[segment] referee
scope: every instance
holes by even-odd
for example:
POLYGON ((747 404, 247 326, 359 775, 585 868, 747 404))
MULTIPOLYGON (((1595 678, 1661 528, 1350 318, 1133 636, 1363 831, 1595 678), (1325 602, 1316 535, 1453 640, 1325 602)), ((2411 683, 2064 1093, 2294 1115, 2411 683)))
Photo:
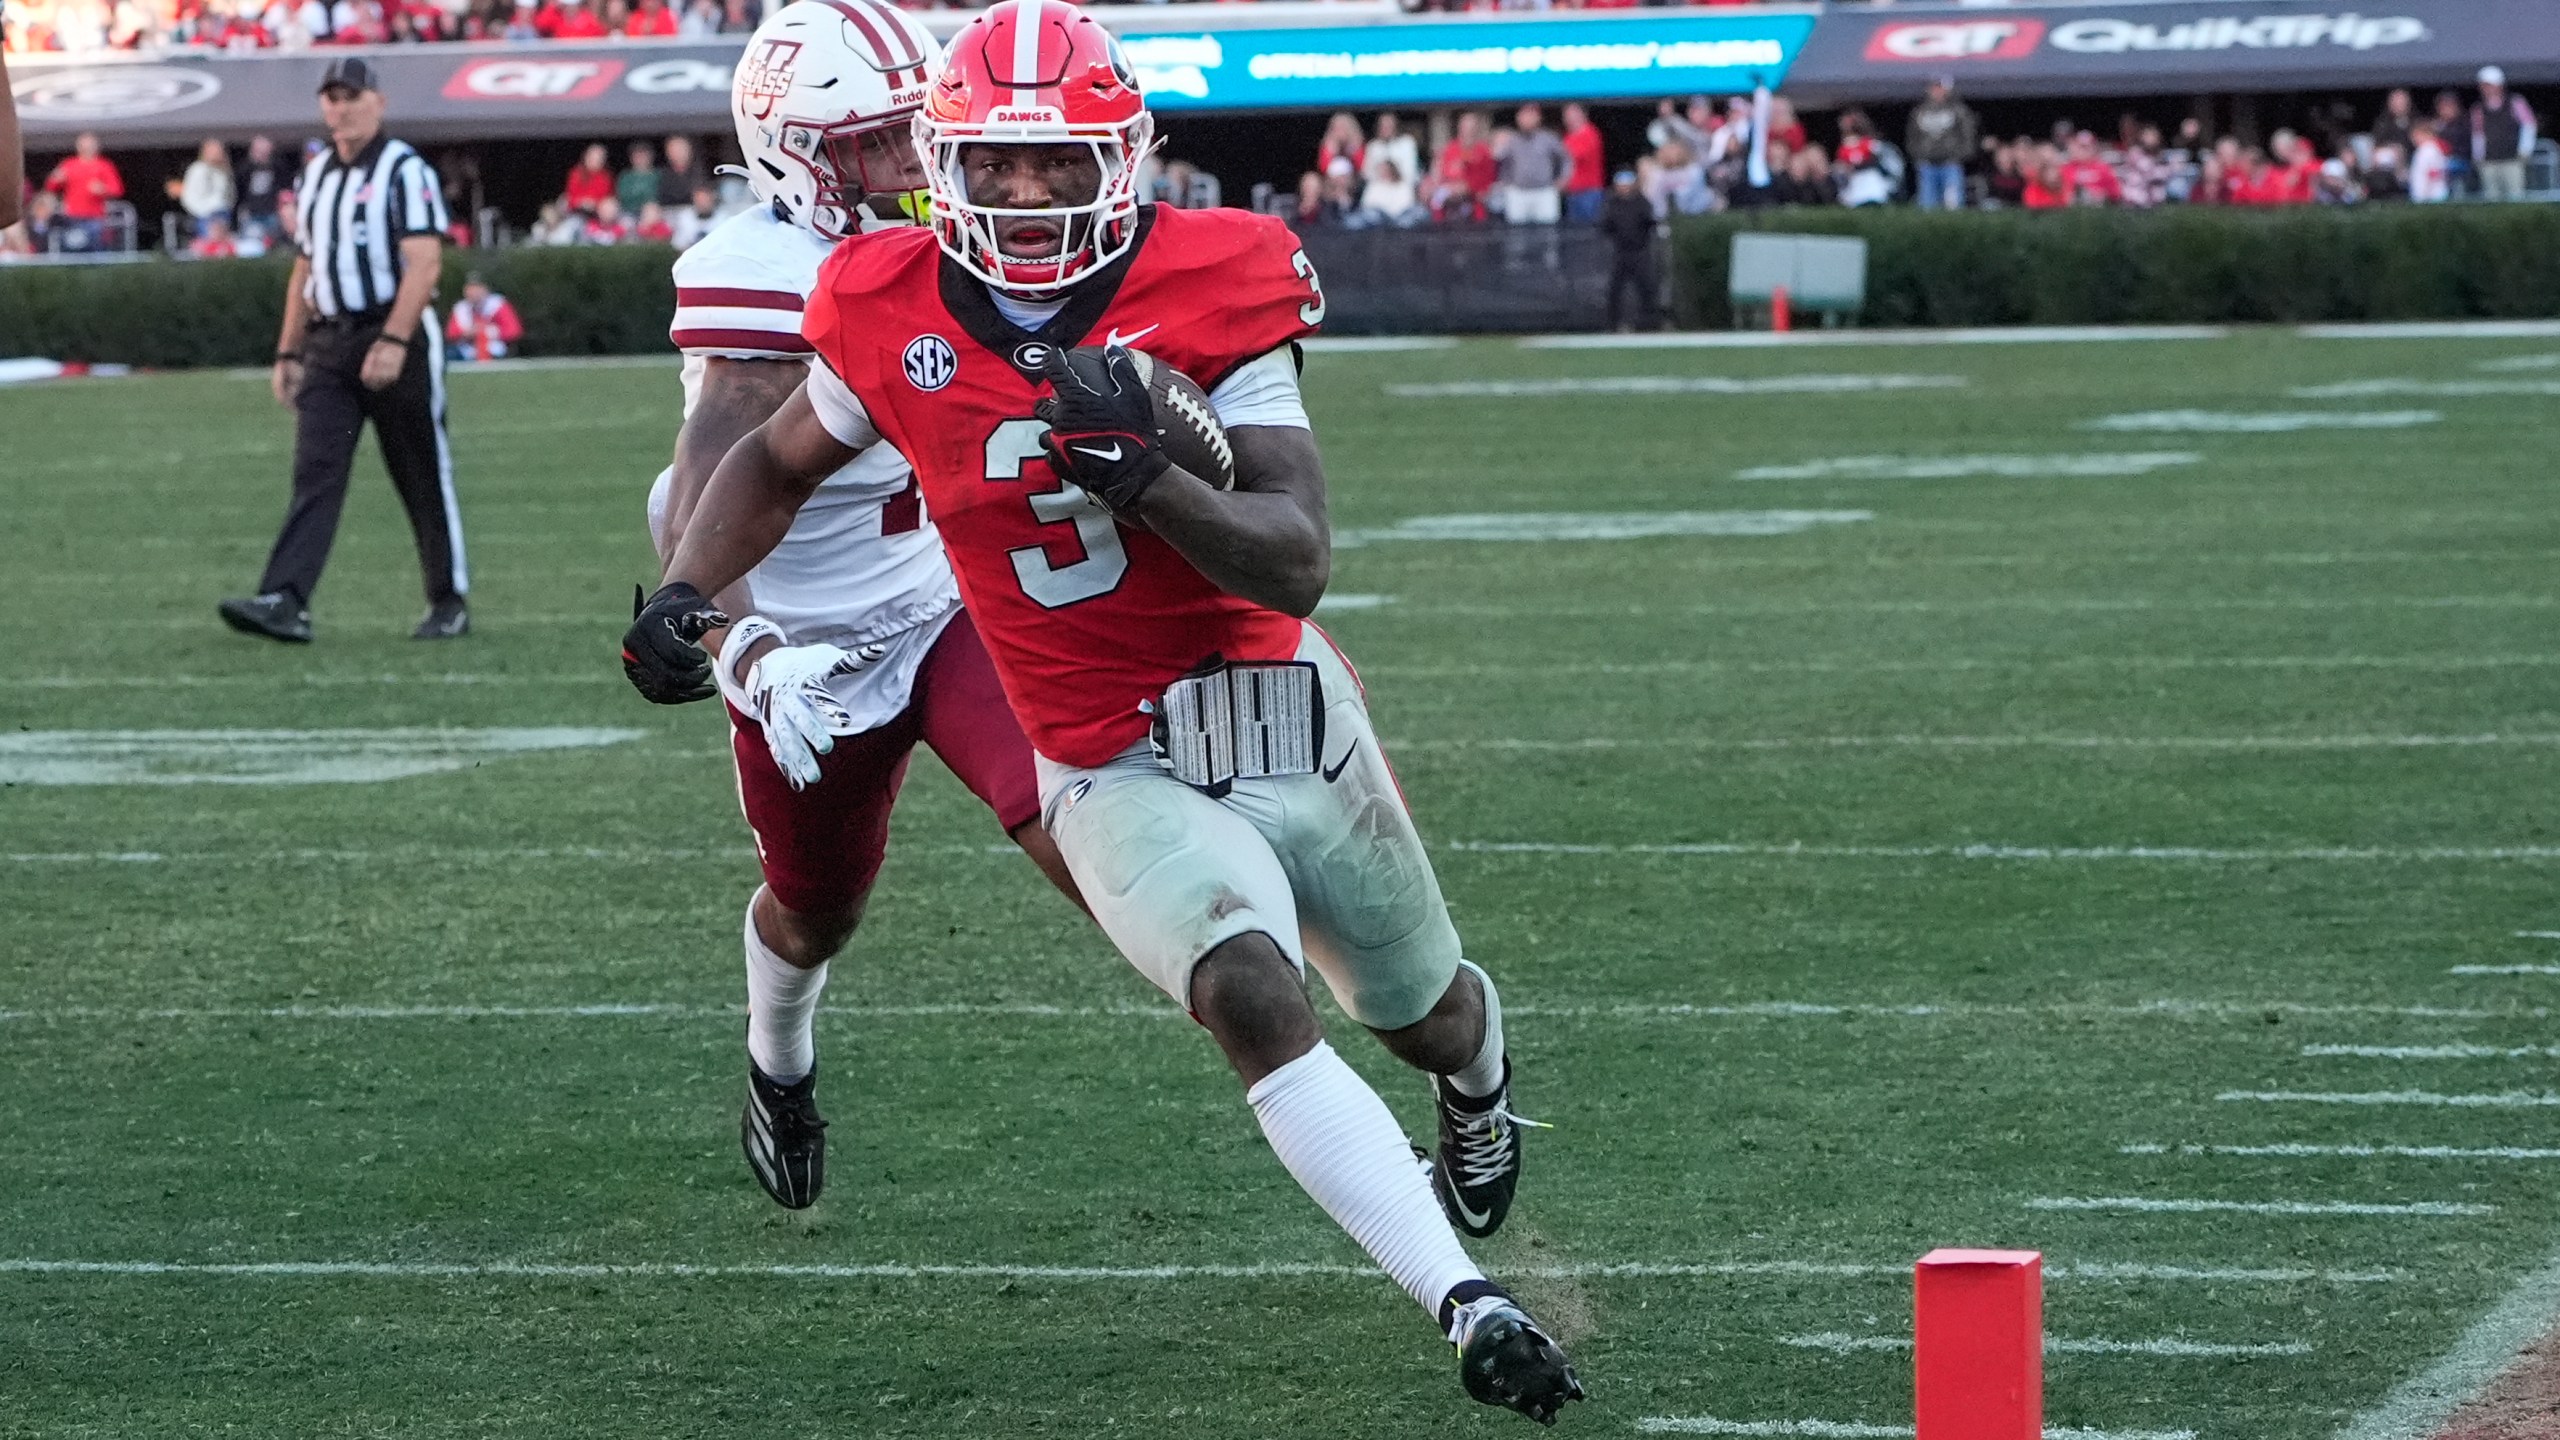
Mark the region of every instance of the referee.
POLYGON ((421 563, 428 610, 411 634, 418 639, 454 638, 468 633, 467 568, 445 425, 444 355, 432 298, 439 282, 446 213, 435 172, 408 144, 382 134, 384 98, 369 61, 352 55, 330 63, 320 84, 320 112, 332 144, 307 165, 299 182, 300 252, 291 275, 273 375, 274 395, 297 412, 292 499, 255 597, 223 600, 219 614, 235 630, 290 643, 312 639, 309 608, 342 512, 356 445, 365 420, 373 423, 386 467, 406 509, 421 563))

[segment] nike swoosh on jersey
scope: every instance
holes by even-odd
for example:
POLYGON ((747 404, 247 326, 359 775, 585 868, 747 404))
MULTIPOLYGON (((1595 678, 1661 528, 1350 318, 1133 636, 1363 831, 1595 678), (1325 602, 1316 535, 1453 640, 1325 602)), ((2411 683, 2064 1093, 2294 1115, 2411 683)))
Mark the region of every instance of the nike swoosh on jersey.
POLYGON ((1162 322, 1156 322, 1124 336, 1115 327, 1107 334, 1105 346, 1125 346, 1145 337, 1160 327, 1162 322))
POLYGON ((1079 453, 1094 457, 1105 462, 1116 462, 1122 458, 1121 448, 1115 443, 1108 451, 1079 446, 1070 447, 1079 453))

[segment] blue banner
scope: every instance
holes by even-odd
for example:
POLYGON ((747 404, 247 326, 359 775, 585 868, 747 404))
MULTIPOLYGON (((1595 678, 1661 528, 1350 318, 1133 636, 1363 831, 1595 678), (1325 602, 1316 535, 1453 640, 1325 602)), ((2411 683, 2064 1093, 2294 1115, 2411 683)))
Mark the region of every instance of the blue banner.
POLYGON ((1501 19, 1311 28, 1240 28, 1216 32, 1126 33, 1121 41, 1152 107, 1160 110, 1314 108, 1618 99, 1747 91, 1757 83, 1780 84, 1816 25, 1813 14, 1673 15, 1646 9, 1623 18, 1501 19))

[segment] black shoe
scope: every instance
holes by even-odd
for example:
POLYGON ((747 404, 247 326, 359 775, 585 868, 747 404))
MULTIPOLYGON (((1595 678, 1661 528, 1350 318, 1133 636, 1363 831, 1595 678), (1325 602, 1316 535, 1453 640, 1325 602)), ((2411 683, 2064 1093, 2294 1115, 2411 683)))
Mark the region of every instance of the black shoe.
POLYGON ((313 639, 308 609, 283 592, 267 592, 251 598, 223 599, 217 608, 222 619, 235 631, 289 643, 308 643, 313 639))
POLYGON ((1448 1312, 1447 1334, 1459 1353, 1462 1383, 1470 1396, 1478 1402, 1514 1410, 1544 1425, 1553 1425, 1564 1403, 1583 1399, 1585 1392, 1563 1351, 1511 1297, 1486 1281, 1460 1287, 1442 1306, 1448 1312), (1472 1293, 1473 1297, 1460 1302, 1459 1295, 1472 1293))
POLYGON ((1439 1148, 1430 1169, 1432 1184, 1452 1225, 1470 1237, 1483 1238, 1496 1233, 1508 1215, 1521 1171, 1520 1129, 1545 1127, 1514 1114, 1510 1108, 1510 1066, 1506 1058, 1502 1085, 1493 1095, 1479 1099, 1461 1094, 1444 1076, 1432 1078, 1439 1120, 1439 1148))
POLYGON ((793 1210, 813 1205, 823 1188, 826 1123, 814 1106, 815 1071, 787 1087, 771 1080, 751 1063, 748 1101, 741 1116, 741 1139, 746 1158, 761 1185, 778 1204, 793 1210))
POLYGON ((411 638, 421 640, 458 638, 470 632, 469 616, 466 603, 459 598, 435 603, 412 631, 411 638))

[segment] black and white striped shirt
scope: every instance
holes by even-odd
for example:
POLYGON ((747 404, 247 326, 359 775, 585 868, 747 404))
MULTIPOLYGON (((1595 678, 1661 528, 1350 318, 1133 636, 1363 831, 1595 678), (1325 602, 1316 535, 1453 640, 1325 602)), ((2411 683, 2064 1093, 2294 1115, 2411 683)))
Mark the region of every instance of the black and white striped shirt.
POLYGON ((387 309, 392 303, 402 269, 399 244, 404 237, 444 233, 448 220, 435 170, 405 142, 379 135, 351 162, 342 160, 334 147, 325 149, 305 167, 298 189, 300 249, 311 265, 304 299, 320 317, 359 315, 387 309))

